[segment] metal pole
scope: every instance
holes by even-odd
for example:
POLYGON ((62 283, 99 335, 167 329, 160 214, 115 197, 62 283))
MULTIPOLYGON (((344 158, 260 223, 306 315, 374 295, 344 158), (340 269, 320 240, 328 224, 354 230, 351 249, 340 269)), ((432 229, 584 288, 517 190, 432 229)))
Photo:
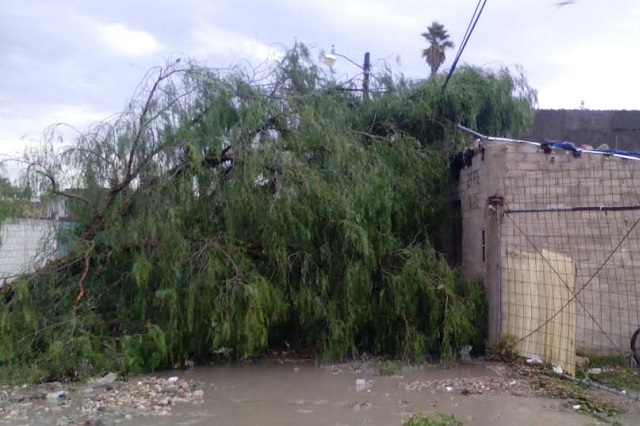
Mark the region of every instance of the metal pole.
POLYGON ((466 127, 461 125, 462 124, 457 124, 456 127, 460 130, 464 131, 480 139, 484 139, 485 140, 490 138, 480 133, 470 129, 466 127))
POLYGON ((363 96, 365 100, 369 100, 369 90, 370 74, 371 68, 370 57, 370 53, 366 52, 364 56, 363 73, 364 71, 363 80, 363 96))

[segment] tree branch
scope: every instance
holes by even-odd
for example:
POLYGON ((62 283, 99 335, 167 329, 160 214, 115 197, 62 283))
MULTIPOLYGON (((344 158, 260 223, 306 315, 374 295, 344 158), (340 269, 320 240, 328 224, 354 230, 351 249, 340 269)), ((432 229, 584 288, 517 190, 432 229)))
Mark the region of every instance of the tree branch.
MULTIPOLYGON (((127 181, 131 174, 136 151, 141 139, 143 131, 151 120, 147 120, 146 117, 152 104, 153 98, 160 84, 160 83, 179 71, 174 69, 165 74, 161 71, 159 76, 155 81, 148 95, 139 119, 138 129, 129 153, 129 158, 127 164, 125 181, 127 181)), ((130 179, 126 185, 133 179, 130 179)), ((141 170, 139 166, 137 170, 141 170)))
POLYGON ((204 159, 204 163, 212 167, 218 166, 219 165, 225 162, 229 161, 234 162, 235 158, 233 154, 225 154, 227 155, 215 156, 205 156, 204 159))
POLYGON ((79 288, 79 293, 76 299, 75 304, 77 306, 81 299, 84 297, 85 293, 84 284, 88 275, 90 266, 90 255, 93 250, 94 246, 93 245, 83 254, 84 264, 84 269, 78 284, 79 288))
POLYGON ((88 205, 91 204, 88 199, 78 194, 71 193, 63 191, 60 191, 56 181, 54 177, 50 174, 39 170, 35 170, 35 172, 49 179, 52 185, 52 193, 69 198, 78 200, 83 202, 88 205))

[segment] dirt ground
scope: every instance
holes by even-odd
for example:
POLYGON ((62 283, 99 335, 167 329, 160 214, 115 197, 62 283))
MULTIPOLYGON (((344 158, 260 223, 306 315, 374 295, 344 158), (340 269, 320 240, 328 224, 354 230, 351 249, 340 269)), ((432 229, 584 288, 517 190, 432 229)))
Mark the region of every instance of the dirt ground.
POLYGON ((321 366, 308 362, 288 362, 280 361, 247 365, 203 367, 125 379, 109 376, 89 383, 68 385, 50 384, 33 387, 0 387, 0 425, 109 425, 118 424, 134 426, 159 425, 189 425, 304 426, 327 425, 344 426, 369 425, 400 426, 412 413, 452 414, 466 425, 541 425, 640 425, 640 402, 595 391, 575 389, 554 379, 540 377, 529 369, 505 364, 480 362, 449 367, 435 366, 404 366, 392 363, 356 362, 346 364, 321 366))

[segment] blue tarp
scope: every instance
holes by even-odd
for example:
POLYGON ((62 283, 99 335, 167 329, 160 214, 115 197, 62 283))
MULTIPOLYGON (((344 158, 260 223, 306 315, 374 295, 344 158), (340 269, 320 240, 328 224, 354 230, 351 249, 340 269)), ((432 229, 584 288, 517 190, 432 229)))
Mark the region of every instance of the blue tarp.
MULTIPOLYGON (((542 144, 553 148, 560 149, 568 150, 578 154, 583 150, 578 148, 572 143, 564 141, 549 141, 542 144)), ((618 155, 637 158, 640 159, 640 153, 628 151, 609 149, 600 150, 596 149, 592 150, 587 150, 590 152, 594 152, 601 153, 605 155, 618 155)))
POLYGON ((578 148, 573 144, 569 142, 559 141, 551 141, 547 144, 553 148, 569 150, 575 152, 579 152, 578 148))

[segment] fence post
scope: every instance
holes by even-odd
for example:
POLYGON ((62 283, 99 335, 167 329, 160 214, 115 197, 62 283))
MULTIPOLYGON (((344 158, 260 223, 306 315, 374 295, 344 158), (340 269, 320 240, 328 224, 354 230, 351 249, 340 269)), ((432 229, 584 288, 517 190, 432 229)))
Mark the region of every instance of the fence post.
POLYGON ((487 300, 488 318, 488 341, 493 342, 500 338, 502 321, 501 315, 502 305, 501 297, 502 293, 501 286, 501 261, 502 257, 500 239, 500 218, 503 213, 502 210, 503 201, 502 197, 493 196, 488 198, 486 208, 486 259, 485 282, 485 288, 487 300))

